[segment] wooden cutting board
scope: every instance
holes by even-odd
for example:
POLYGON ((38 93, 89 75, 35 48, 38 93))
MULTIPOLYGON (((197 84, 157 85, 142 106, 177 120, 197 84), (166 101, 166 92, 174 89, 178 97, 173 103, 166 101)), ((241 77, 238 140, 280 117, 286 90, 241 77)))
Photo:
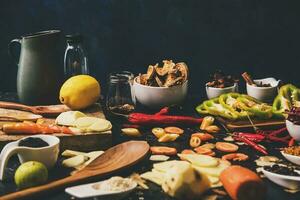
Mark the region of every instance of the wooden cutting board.
MULTIPOLYGON (((231 131, 245 129, 252 129, 253 131, 253 127, 250 122, 251 121, 245 120, 234 121, 223 119, 225 118, 217 117, 217 120, 225 126, 231 131)), ((285 124, 285 120, 272 119, 264 120, 259 120, 253 119, 252 121, 255 126, 259 128, 266 129, 273 129, 284 126, 285 124)))
MULTIPOLYGON (((61 141, 61 147, 60 145, 61 150, 69 149, 76 150, 92 151, 97 150, 103 150, 109 148, 112 144, 111 140, 112 136, 111 131, 100 133, 85 133, 80 135, 58 134, 53 134, 59 137, 61 141)), ((105 119, 105 116, 103 112, 102 108, 100 104, 96 104, 88 109, 81 111, 88 116, 92 116, 101 118, 105 119)), ((18 140, 29 135, 7 135, 0 129, 0 146, 1 150, 4 146, 4 145, 12 141, 18 140)), ((53 124, 56 118, 43 118, 45 124, 53 124)), ((13 122, 1 121, 0 119, 0 128, 1 128, 3 124, 7 123, 11 123, 13 122)))

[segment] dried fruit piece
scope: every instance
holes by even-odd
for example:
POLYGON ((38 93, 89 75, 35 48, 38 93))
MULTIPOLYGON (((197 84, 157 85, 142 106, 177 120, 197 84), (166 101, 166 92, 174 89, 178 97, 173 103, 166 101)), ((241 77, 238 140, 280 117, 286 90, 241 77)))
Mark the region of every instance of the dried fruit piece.
POLYGON ((226 152, 235 152, 237 151, 239 147, 236 145, 231 143, 223 142, 217 142, 216 144, 216 148, 221 151, 226 152))
POLYGON ((176 134, 180 135, 184 133, 184 130, 180 128, 176 127, 167 127, 163 129, 165 130, 164 131, 167 133, 172 134, 176 134))
POLYGON ((241 153, 229 153, 231 154, 227 154, 223 156, 222 155, 222 160, 227 160, 240 161, 244 161, 248 160, 249 156, 248 158, 248 155, 241 153))
POLYGON ((204 117, 202 122, 200 126, 201 131, 202 130, 203 130, 207 129, 205 128, 213 124, 215 119, 213 119, 215 118, 211 116, 208 116, 204 117))
POLYGON ((206 141, 210 140, 214 138, 215 137, 210 134, 206 133, 195 133, 190 136, 195 137, 201 138, 199 139, 204 142, 205 141, 206 141))
POLYGON ((198 154, 207 155, 212 153, 213 151, 211 149, 200 147, 198 147, 193 150, 198 154))
POLYGON ((214 149, 215 148, 215 144, 211 143, 208 143, 201 145, 201 147, 210 149, 214 149))
POLYGON ((221 130, 218 126, 214 125, 212 125, 205 128, 205 130, 209 133, 216 133, 220 131, 221 130))
POLYGON ((167 156, 175 155, 177 154, 177 150, 175 148, 162 146, 153 146, 151 147, 150 148, 150 149, 152 153, 152 154, 159 155, 169 155, 167 156))
POLYGON ((162 128, 156 127, 152 129, 152 133, 158 138, 160 138, 164 135, 166 134, 164 129, 162 128))
POLYGON ((194 137, 196 136, 190 138, 190 145, 192 148, 196 148, 196 147, 200 146, 201 142, 201 139, 198 137, 194 137))
POLYGON ((166 134, 164 135, 157 140, 160 142, 171 142, 176 140, 179 136, 178 134, 166 134))
POLYGON ((196 154, 193 150, 189 149, 185 149, 180 153, 183 154, 196 154))

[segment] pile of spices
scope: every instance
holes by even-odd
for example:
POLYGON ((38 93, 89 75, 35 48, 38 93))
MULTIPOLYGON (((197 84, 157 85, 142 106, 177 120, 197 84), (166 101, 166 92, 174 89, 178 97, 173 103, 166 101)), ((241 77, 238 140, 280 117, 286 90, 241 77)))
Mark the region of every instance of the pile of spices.
POLYGON ((49 146, 49 144, 43 140, 39 138, 35 137, 29 137, 25 139, 19 141, 18 145, 21 146, 29 147, 34 148, 39 148, 49 146))
POLYGON ((286 111, 285 113, 289 115, 288 116, 287 120, 288 120, 292 122, 297 125, 300 125, 300 107, 292 107, 290 111, 286 111))
POLYGON ((239 81, 239 80, 230 75, 224 75, 226 74, 219 70, 212 75, 210 75, 210 80, 207 84, 207 86, 217 88, 223 88, 232 86, 239 81))
POLYGON ((283 152, 287 154, 298 156, 300 156, 300 146, 291 146, 293 147, 289 147, 283 148, 283 152))
POLYGON ((270 172, 279 174, 283 175, 294 176, 300 176, 300 174, 297 172, 296 172, 294 167, 285 166, 281 166, 276 164, 275 165, 269 166, 265 166, 264 168, 265 170, 270 172))

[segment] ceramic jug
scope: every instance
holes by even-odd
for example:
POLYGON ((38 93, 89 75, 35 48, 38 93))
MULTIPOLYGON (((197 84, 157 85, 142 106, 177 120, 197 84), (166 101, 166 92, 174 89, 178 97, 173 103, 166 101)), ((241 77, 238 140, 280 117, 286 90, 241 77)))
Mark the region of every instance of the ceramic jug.
POLYGON ((17 44, 20 44, 21 48, 19 61, 17 62, 18 66, 17 83, 17 91, 20 102, 29 105, 39 105, 56 104, 59 100, 59 89, 63 82, 64 72, 64 62, 63 64, 65 44, 64 36, 60 30, 48 30, 24 36, 19 39, 12 40, 9 45, 9 53, 17 60, 12 48, 17 44))

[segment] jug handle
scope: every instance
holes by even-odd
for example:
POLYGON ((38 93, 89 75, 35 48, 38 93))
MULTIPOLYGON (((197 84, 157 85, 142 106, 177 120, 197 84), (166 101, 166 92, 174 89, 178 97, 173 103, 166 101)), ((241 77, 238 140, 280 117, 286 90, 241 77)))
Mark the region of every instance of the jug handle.
POLYGON ((1 152, 0 157, 0 180, 3 181, 5 177, 3 176, 5 176, 4 172, 8 161, 11 156, 19 152, 20 152, 21 148, 22 150, 23 148, 18 146, 18 142, 11 142, 5 146, 1 152))
POLYGON ((16 55, 13 53, 13 48, 16 43, 20 45, 21 45, 21 39, 15 39, 11 40, 8 46, 8 52, 9 54, 14 60, 17 65, 19 64, 19 62, 16 55))

